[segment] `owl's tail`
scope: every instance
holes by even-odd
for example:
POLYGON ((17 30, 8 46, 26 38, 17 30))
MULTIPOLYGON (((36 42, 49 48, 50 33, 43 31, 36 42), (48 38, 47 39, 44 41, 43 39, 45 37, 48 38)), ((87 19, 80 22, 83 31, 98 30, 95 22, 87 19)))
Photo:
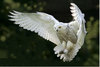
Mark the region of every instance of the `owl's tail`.
POLYGON ((74 44, 69 41, 67 44, 67 46, 65 47, 61 45, 57 45, 54 49, 56 55, 57 53, 57 57, 60 57, 61 60, 62 58, 65 63, 65 61, 69 61, 69 62, 73 60, 73 59, 77 54, 77 53, 81 47, 79 44, 74 44))
POLYGON ((75 56, 76 56, 78 52, 81 47, 78 43, 74 44, 69 41, 67 44, 67 47, 66 48, 68 51, 65 55, 66 58, 62 60, 67 61, 72 61, 75 56))

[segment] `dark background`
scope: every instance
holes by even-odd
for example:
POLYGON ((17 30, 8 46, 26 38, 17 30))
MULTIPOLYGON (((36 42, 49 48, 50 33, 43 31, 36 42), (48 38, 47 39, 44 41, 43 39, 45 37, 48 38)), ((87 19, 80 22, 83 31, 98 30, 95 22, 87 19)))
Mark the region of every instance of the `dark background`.
POLYGON ((6 66, 9 65, 26 66, 26 65, 31 66, 31 65, 36 66, 73 66, 98 66, 99 64, 99 0, 0 0, 0 64, 1 66, 6 65, 6 66), (69 9, 70 5, 71 1, 72 2, 76 3, 85 15, 86 23, 86 27, 88 32, 86 36, 84 45, 82 47, 75 58, 70 62, 64 62, 55 56, 53 49, 55 46, 56 45, 44 39, 36 34, 36 33, 25 30, 17 25, 13 24, 14 22, 9 21, 8 18, 9 20, 8 14, 9 16, 9 11, 16 10, 18 11, 32 13, 30 12, 42 11, 52 15, 57 19, 60 21, 66 22, 67 23, 72 20, 72 17, 69 9))

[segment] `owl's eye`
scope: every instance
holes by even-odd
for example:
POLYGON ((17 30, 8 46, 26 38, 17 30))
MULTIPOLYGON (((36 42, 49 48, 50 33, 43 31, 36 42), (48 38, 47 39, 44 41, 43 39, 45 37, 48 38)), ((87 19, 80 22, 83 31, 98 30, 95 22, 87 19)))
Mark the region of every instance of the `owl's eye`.
POLYGON ((61 28, 61 26, 57 27, 60 28, 61 28))

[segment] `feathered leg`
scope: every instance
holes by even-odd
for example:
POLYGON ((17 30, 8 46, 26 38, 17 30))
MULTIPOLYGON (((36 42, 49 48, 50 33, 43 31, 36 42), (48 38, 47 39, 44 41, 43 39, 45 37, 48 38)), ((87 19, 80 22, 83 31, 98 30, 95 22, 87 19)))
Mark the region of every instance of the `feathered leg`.
MULTIPOLYGON (((56 55, 57 53, 57 57, 61 57, 59 58, 61 59, 65 59, 65 55, 69 52, 68 51, 66 48, 67 46, 65 41, 63 41, 61 45, 57 45, 54 49, 56 55)), ((64 61, 66 60, 62 60, 64 61)))

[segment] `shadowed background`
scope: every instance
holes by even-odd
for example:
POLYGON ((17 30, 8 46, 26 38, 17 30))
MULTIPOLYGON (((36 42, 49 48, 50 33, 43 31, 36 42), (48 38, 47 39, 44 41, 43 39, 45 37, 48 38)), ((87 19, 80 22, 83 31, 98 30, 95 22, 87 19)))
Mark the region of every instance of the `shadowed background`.
POLYGON ((41 66, 39 65, 46 66, 53 66, 57 65, 64 66, 72 66, 76 65, 81 66, 98 66, 99 64, 99 27, 99 0, 0 0, 0 65, 34 65, 41 66), (72 17, 69 9, 70 5, 70 2, 72 2, 76 3, 85 15, 86 23, 87 30, 88 32, 86 36, 84 45, 82 47, 74 59, 70 62, 64 62, 55 56, 53 49, 55 46, 56 45, 48 41, 37 35, 37 33, 32 32, 25 30, 24 29, 19 27, 19 26, 14 24, 14 22, 9 21, 9 16, 8 18, 9 11, 16 10, 18 11, 31 13, 33 12, 40 11, 45 12, 52 15, 57 19, 66 23, 67 23, 72 20, 72 17))

